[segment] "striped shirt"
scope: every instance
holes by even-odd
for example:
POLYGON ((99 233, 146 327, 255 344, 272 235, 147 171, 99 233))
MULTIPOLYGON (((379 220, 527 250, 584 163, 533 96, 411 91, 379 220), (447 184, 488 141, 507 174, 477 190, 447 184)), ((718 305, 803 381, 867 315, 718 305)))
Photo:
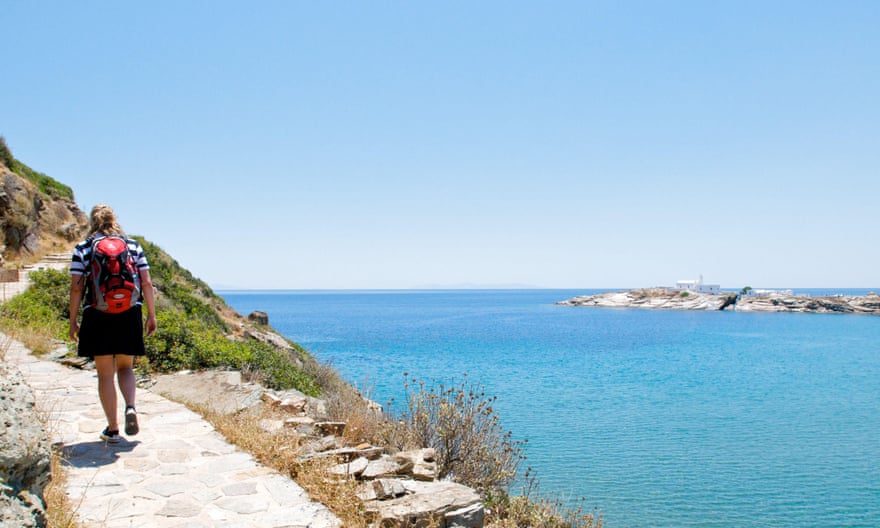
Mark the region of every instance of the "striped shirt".
MULTIPOLYGON (((104 237, 106 235, 94 235, 77 245, 74 250, 69 271, 70 275, 87 275, 89 272, 92 254, 92 247, 94 240, 104 237)), ((125 239, 129 251, 134 257, 135 263, 138 270, 142 270, 149 269, 149 265, 142 248, 137 241, 123 236, 119 236, 125 239)))
MULTIPOLYGON (((74 249, 69 271, 70 275, 75 276, 89 276, 91 268, 93 246, 93 242, 98 239, 106 237, 104 235, 94 235, 77 245, 74 249)), ((134 257, 134 261, 138 271, 150 269, 142 247, 138 242, 119 234, 119 238, 123 238, 126 242, 129 253, 134 257)), ((86 307, 94 306, 95 302, 92 281, 87 280, 84 299, 86 307)), ((141 304, 140 299, 138 304, 141 304)))

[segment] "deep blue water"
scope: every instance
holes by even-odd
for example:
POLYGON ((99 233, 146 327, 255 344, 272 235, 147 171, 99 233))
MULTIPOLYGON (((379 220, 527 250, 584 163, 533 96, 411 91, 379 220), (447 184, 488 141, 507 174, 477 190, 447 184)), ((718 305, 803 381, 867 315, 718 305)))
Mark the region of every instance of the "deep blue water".
POLYGON ((496 407, 504 425, 518 439, 527 439, 527 464, 536 469, 542 491, 569 499, 585 498, 585 506, 599 508, 608 527, 880 527, 880 316, 658 311, 561 307, 552 303, 588 292, 584 290, 455 291, 366 291, 222 292, 228 303, 241 313, 265 310, 273 327, 298 342, 380 403, 402 401, 404 372, 421 380, 454 383, 466 377, 499 397, 496 407))

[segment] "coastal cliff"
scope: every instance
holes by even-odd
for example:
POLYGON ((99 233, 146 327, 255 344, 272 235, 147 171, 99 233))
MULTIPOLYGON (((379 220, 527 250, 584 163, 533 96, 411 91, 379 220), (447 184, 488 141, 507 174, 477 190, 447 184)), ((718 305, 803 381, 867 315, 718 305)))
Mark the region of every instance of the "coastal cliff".
POLYGON ((557 305, 611 308, 631 308, 677 310, 731 310, 746 312, 787 312, 880 314, 880 295, 872 293, 862 296, 833 295, 816 297, 775 293, 759 296, 743 296, 733 293, 718 295, 684 291, 668 288, 644 288, 625 291, 582 296, 558 302, 557 305))

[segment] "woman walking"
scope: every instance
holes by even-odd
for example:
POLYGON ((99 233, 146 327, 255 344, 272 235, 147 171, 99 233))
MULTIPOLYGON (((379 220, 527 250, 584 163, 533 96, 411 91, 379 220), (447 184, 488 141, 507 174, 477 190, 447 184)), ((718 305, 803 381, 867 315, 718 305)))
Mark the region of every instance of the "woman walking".
POLYGON ((118 223, 114 212, 109 206, 101 204, 94 207, 90 214, 91 224, 88 238, 75 247, 70 268, 71 279, 70 296, 70 338, 78 342, 78 356, 94 358, 98 377, 98 393, 107 421, 107 426, 99 436, 108 443, 120 442, 117 408, 116 380, 125 402, 125 434, 136 435, 139 429, 135 404, 136 384, 133 369, 134 357, 145 355, 144 334, 151 335, 157 328, 153 288, 147 260, 139 243, 126 237, 118 223), (147 311, 146 325, 143 321, 142 304, 146 304, 147 311), (78 324, 78 316, 82 306, 82 321, 78 324))

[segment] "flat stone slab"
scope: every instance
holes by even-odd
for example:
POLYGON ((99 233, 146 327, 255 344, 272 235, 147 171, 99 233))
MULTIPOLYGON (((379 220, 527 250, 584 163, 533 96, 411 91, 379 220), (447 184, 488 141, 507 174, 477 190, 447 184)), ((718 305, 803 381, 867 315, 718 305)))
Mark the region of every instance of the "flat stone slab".
POLYGON ((207 371, 205 372, 184 372, 157 376, 151 391, 178 401, 189 402, 204 406, 222 414, 231 414, 249 408, 258 402, 262 401, 264 391, 262 386, 252 383, 242 383, 240 371, 207 371), (223 387, 218 392, 217 387, 223 387))
POLYGON ((425 524, 429 516, 438 514, 455 520, 452 524, 459 526, 482 526, 484 511, 479 495, 472 489, 456 483, 439 481, 435 482, 399 481, 407 494, 387 500, 370 500, 365 503, 368 510, 376 514, 380 525, 402 525, 411 526, 425 524))

